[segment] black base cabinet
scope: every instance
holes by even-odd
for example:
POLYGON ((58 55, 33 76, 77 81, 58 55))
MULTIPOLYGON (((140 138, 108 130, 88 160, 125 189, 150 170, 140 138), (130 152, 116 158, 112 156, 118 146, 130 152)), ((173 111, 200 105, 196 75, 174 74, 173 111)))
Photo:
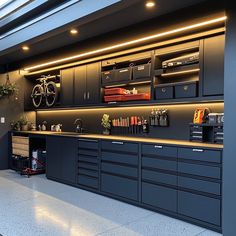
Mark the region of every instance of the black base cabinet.
POLYGON ((49 136, 47 139, 47 177, 61 182, 66 183, 139 206, 162 213, 220 232, 221 232, 222 196, 221 197, 222 181, 222 149, 205 148, 203 149, 184 147, 173 145, 164 145, 133 142, 134 141, 101 140, 86 138, 74 138, 49 136))

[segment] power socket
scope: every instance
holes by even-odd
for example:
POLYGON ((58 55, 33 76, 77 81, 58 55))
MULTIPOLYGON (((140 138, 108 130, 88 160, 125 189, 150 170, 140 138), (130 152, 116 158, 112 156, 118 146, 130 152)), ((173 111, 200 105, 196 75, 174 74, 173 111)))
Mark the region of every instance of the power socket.
POLYGON ((5 122, 5 117, 1 117, 0 122, 2 124, 6 123, 5 122))

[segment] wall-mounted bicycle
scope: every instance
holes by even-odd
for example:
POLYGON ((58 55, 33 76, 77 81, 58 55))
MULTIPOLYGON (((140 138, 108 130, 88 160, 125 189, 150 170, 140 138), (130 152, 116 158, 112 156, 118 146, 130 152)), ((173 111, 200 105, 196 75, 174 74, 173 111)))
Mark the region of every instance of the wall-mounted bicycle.
POLYGON ((58 90, 55 82, 51 81, 47 82, 47 80, 55 77, 56 76, 52 76, 48 75, 50 76, 41 76, 43 77, 36 80, 41 82, 40 83, 40 84, 35 85, 32 90, 31 98, 32 98, 33 105, 37 108, 45 101, 47 107, 50 107, 54 105, 57 100, 58 96, 58 90))

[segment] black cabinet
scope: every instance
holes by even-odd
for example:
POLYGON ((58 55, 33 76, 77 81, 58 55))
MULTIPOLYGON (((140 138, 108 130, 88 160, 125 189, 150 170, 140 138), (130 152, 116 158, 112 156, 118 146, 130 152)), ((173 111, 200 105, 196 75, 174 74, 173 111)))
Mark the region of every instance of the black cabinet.
POLYGON ((75 105, 88 104, 94 104, 98 103, 100 96, 100 62, 90 64, 81 66, 75 68, 75 82, 74 103, 75 105))
POLYGON ((99 156, 98 158, 99 147, 98 140, 92 139, 79 139, 78 159, 77 182, 80 186, 83 186, 94 189, 98 189, 99 187, 99 156))
POLYGON ((68 68, 70 69, 65 69, 60 71, 60 75, 61 75, 60 79, 61 87, 61 96, 60 94, 61 105, 65 106, 67 105, 71 105, 73 104, 74 94, 74 69, 72 68, 68 68))
POLYGON ((46 174, 48 178, 52 178, 64 182, 71 184, 75 184, 76 171, 77 145, 77 140, 76 138, 68 137, 64 137, 48 136, 47 139, 47 159, 46 174))
POLYGON ((210 38, 204 39, 204 56, 203 63, 204 67, 203 72, 203 96, 223 95, 224 91, 224 51, 225 39, 225 35, 218 35, 220 36, 215 36, 210 38))
POLYGON ((72 68, 61 70, 61 102, 62 106, 71 105, 95 104, 99 102, 100 96, 100 62, 95 62, 97 63, 93 63, 72 68))

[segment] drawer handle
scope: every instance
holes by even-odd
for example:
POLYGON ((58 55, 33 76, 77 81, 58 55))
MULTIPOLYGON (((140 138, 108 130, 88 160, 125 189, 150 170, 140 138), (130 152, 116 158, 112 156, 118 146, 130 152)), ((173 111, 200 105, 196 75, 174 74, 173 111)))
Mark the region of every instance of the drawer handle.
POLYGON ((90 139, 79 139, 79 141, 93 142, 98 142, 98 140, 90 139))
POLYGON ((160 149, 164 148, 162 147, 164 146, 156 145, 153 147, 160 149))
POLYGON ((196 152, 204 152, 204 150, 202 149, 194 149, 191 151, 196 152))
POLYGON ((124 143, 123 142, 113 141, 112 140, 112 144, 123 145, 124 143))
POLYGON ((128 69, 122 69, 124 70, 120 70, 119 73, 123 73, 128 71, 128 69))

